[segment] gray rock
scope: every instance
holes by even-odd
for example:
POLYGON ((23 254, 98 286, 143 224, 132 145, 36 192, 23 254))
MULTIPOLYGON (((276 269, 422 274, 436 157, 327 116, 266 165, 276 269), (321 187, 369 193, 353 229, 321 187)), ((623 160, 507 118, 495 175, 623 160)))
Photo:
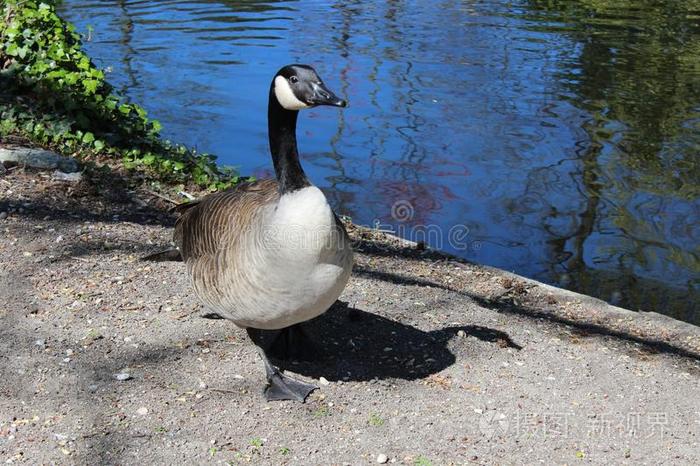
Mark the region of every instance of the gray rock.
POLYGON ((379 454, 376 459, 376 462, 380 464, 384 464, 388 462, 388 456, 384 454, 379 454))
POLYGON ((63 172, 70 173, 79 171, 79 164, 75 159, 64 157, 50 151, 39 149, 20 147, 13 147, 11 148, 0 148, 0 162, 6 165, 25 165, 32 168, 45 169, 58 169, 63 172))
POLYGON ((58 169, 63 172, 68 173, 72 173, 79 172, 80 168, 78 161, 72 158, 63 157, 58 160, 58 169))
POLYGON ((122 372, 114 375, 114 378, 119 381, 124 381, 129 380, 133 377, 128 373, 124 372, 122 372))
POLYGON ((3 211, 1 212, 0 213, 0 220, 3 220, 7 218, 8 214, 7 212, 3 211))
POLYGON ((65 173, 59 170, 55 170, 53 174, 53 178, 54 180, 70 182, 77 182, 81 181, 82 177, 82 172, 77 172, 65 173))

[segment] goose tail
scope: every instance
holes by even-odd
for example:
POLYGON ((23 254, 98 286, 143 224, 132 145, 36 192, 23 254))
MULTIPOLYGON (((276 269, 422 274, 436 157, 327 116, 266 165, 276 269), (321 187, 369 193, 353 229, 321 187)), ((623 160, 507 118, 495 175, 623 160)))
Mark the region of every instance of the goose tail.
POLYGON ((182 257, 179 250, 175 248, 167 249, 168 250, 160 251, 143 257, 139 260, 146 261, 162 262, 167 261, 182 261, 182 257))

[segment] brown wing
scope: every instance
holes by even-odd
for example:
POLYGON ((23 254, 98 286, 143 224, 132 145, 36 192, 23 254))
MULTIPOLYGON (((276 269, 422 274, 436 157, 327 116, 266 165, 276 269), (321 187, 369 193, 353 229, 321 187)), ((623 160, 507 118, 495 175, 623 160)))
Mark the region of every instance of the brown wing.
POLYGON ((225 191, 212 194, 200 200, 190 204, 184 204, 178 210, 182 212, 176 222, 174 234, 174 242, 179 249, 185 262, 205 257, 215 256, 221 249, 223 240, 235 242, 236 232, 245 231, 259 213, 263 207, 279 199, 278 186, 276 180, 260 180, 255 182, 243 183, 225 191))

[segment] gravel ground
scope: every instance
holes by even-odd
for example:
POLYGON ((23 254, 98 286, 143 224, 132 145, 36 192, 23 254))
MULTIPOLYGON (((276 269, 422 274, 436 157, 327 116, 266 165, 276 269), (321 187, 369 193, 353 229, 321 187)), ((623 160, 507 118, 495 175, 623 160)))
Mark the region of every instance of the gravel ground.
POLYGON ((369 230, 351 227, 357 251, 353 278, 338 303, 323 316, 306 325, 321 347, 317 362, 289 364, 289 371, 321 385, 304 404, 288 402, 265 403, 260 392, 264 382, 262 366, 244 332, 227 321, 202 318, 207 312, 191 293, 181 262, 147 263, 138 258, 169 244, 174 219, 166 212, 167 202, 144 189, 130 190, 114 176, 94 177, 75 183, 51 180, 51 175, 15 169, 0 176, 0 461, 15 464, 365 464, 381 462, 404 464, 518 464, 529 463, 700 464, 700 330, 654 313, 635 313, 494 269, 466 263, 369 230))

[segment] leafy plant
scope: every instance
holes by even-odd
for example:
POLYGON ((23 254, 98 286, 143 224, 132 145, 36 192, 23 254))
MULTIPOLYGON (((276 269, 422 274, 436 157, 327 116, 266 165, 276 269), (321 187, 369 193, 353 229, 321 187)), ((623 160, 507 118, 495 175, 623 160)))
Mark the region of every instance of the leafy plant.
POLYGON ((424 456, 420 455, 415 459, 414 464, 414 465, 419 466, 431 466, 432 464, 430 460, 424 456))
POLYGON ((385 422, 383 418, 381 418, 378 414, 374 413, 373 412, 370 416, 368 421, 369 425, 376 427, 382 426, 385 422))
POLYGON ((249 442, 250 445, 255 448, 260 448, 263 446, 263 442, 261 438, 255 437, 256 438, 252 438, 249 442))
POLYGON ((0 24, 0 136, 15 134, 67 155, 74 155, 87 159, 99 157, 121 161, 126 168, 140 170, 166 182, 188 182, 213 189, 225 188, 238 182, 238 177, 233 170, 216 166, 214 155, 200 154, 181 145, 176 145, 162 139, 160 135, 161 125, 157 120, 149 119, 145 110, 115 93, 113 87, 106 81, 104 72, 96 67, 82 49, 81 38, 72 24, 63 21, 57 14, 52 0, 5 0, 0 8, 3 20, 0 24))

